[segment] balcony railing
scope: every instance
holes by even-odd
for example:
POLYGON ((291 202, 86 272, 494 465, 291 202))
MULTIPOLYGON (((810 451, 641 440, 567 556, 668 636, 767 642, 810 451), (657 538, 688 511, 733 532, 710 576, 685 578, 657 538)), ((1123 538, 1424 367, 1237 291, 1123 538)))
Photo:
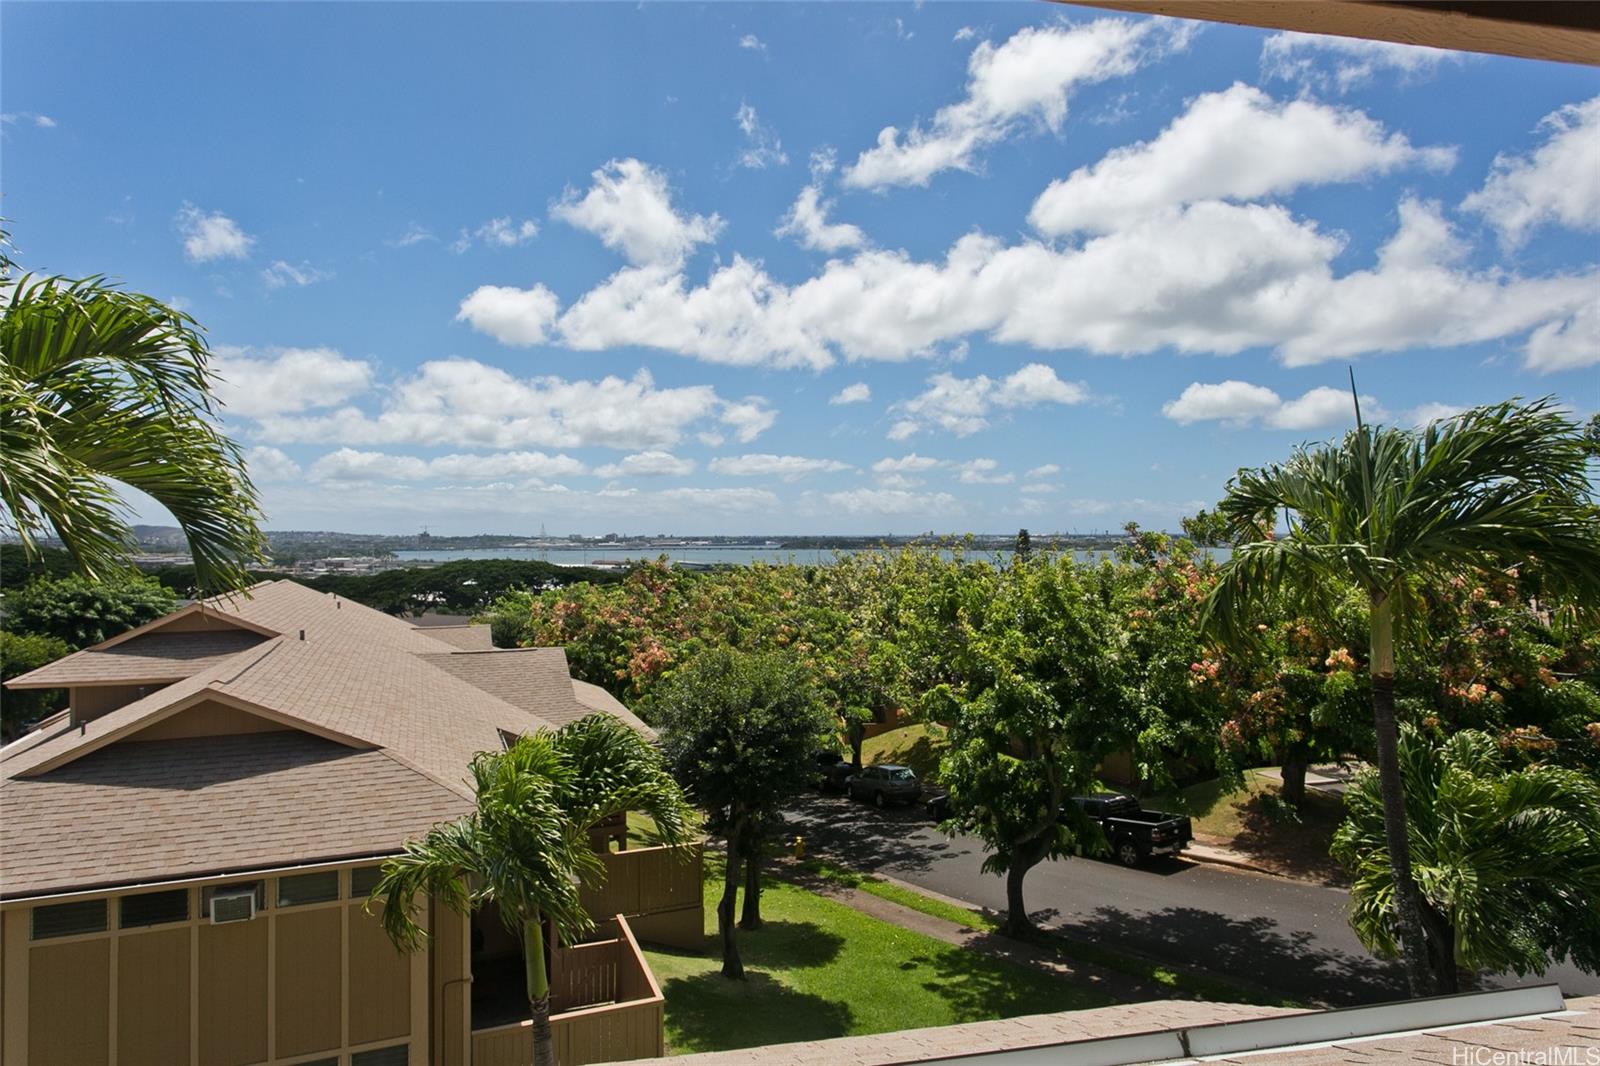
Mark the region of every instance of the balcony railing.
MULTIPOLYGON (((659 1056, 665 1054, 663 996, 624 916, 616 913, 616 938, 560 948, 552 959, 552 1035, 558 1063, 568 1066, 659 1056)), ((472 1066, 529 1066, 532 1062, 531 1020, 472 1032, 472 1066)))

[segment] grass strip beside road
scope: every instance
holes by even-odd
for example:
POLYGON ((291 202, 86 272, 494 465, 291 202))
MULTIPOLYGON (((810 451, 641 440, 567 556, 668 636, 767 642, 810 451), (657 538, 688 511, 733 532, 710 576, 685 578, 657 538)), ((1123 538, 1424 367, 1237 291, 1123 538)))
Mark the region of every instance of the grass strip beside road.
MULTIPOLYGON (((1144 957, 1115 950, 1052 930, 1041 930, 1026 939, 1032 944, 1053 951, 1060 957, 1104 967, 1168 989, 1174 997, 1286 1007, 1305 1007, 1305 1003, 1278 996, 1223 978, 1171 966, 1144 957)), ((995 932, 1001 930, 1002 917, 982 908, 970 907, 924 894, 903 885, 853 871, 819 859, 807 859, 799 864, 807 873, 839 885, 860 890, 905 907, 965 927, 995 932)))

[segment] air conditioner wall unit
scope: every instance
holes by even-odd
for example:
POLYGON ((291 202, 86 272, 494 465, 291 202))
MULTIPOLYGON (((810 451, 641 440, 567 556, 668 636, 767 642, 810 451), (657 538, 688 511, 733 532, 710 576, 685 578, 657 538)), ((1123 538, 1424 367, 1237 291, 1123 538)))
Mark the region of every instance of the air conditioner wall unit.
POLYGON ((209 914, 212 925, 251 920, 256 916, 256 891, 251 888, 226 892, 216 892, 211 896, 209 914))

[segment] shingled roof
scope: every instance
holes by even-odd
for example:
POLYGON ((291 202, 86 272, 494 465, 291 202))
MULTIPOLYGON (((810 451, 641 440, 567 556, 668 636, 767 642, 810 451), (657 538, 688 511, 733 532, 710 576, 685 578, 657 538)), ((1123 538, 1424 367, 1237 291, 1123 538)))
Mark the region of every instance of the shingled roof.
MULTIPOLYGON (((572 721, 596 709, 592 700, 579 701, 562 649, 461 651, 400 619, 283 580, 255 586, 247 595, 207 601, 170 617, 191 626, 196 612, 246 628, 165 633, 160 621, 52 664, 50 678, 127 678, 164 682, 162 687, 95 719, 63 720, 0 750, 0 848, 5 856, 0 895, 6 898, 276 862, 326 861, 333 857, 392 852, 435 822, 471 808, 467 769, 476 752, 501 749, 507 737, 572 721)), ((648 728, 618 703, 623 720, 646 733, 648 728)))

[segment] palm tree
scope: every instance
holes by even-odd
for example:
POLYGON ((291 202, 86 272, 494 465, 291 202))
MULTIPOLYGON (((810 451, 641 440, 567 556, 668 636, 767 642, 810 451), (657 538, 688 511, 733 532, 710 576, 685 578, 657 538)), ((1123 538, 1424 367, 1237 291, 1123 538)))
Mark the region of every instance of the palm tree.
POLYGON ((8 525, 30 554, 37 554, 39 537, 58 536, 86 577, 99 577, 124 565, 133 538, 115 482, 143 491, 170 511, 187 536, 199 585, 209 591, 241 588, 247 583, 246 564, 264 558, 259 504, 236 445, 215 425, 211 352, 193 319, 149 297, 120 290, 98 277, 76 280, 25 275, 10 285, 14 265, 2 250, 6 235, 0 230, 0 287, 10 286, 0 305, 0 502, 8 525))
MULTIPOLYGON (((1447 925, 1454 964, 1462 972, 1543 973, 1551 962, 1567 957, 1586 970, 1600 969, 1600 781, 1581 771, 1542 765, 1512 769, 1494 736, 1466 730, 1439 741, 1403 726, 1399 742, 1413 872, 1447 925)), ((1347 818, 1335 836, 1333 854, 1354 871, 1352 925, 1368 948, 1392 957, 1397 949, 1392 906, 1393 880, 1387 847, 1381 789, 1369 770, 1356 778, 1346 796, 1347 818)))
POLYGON ((1339 580, 1352 580, 1366 593, 1370 612, 1370 672, 1378 774, 1394 888, 1395 926, 1413 995, 1450 988, 1454 971, 1446 920, 1424 899, 1411 870, 1394 704, 1395 634, 1414 623, 1419 588, 1476 569, 1521 562, 1536 565, 1547 590, 1590 604, 1600 603, 1600 510, 1593 502, 1585 465, 1587 447, 1578 427, 1547 399, 1520 406, 1516 401, 1476 408, 1418 431, 1364 425, 1357 408, 1357 427, 1338 444, 1296 449, 1287 462, 1238 472, 1219 508, 1237 545, 1206 605, 1206 624, 1213 633, 1236 644, 1250 642, 1256 608, 1276 593, 1310 617, 1332 608, 1325 600, 1339 580), (1289 526, 1285 536, 1274 536, 1274 524, 1280 512, 1289 526))
POLYGON ((548 973, 545 952, 545 922, 563 939, 574 940, 592 931, 595 923, 580 904, 580 888, 595 885, 605 870, 591 846, 589 832, 600 821, 626 811, 639 811, 653 818, 663 844, 681 844, 688 838, 688 806, 655 749, 637 733, 611 716, 595 714, 560 728, 524 735, 503 752, 482 752, 470 764, 477 809, 459 820, 435 826, 386 863, 367 905, 378 908, 383 928, 400 950, 417 951, 427 937, 415 918, 429 896, 464 916, 493 901, 508 931, 522 943, 536 1066, 554 1066, 548 973))

